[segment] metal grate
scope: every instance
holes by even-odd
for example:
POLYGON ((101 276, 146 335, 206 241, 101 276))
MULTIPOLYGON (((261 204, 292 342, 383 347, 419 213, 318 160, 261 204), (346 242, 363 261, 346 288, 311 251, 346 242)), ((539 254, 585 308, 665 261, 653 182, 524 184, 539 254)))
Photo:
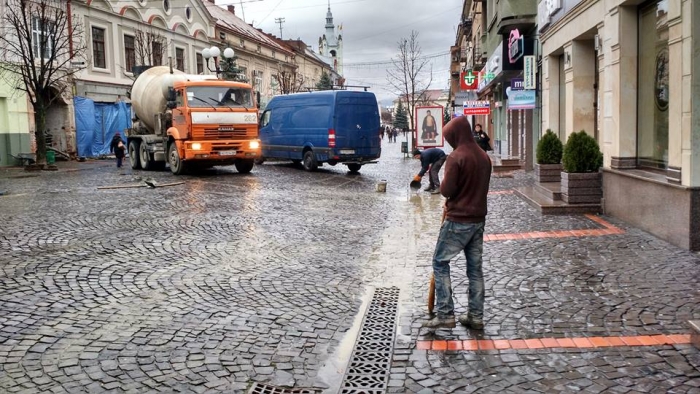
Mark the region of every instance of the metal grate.
POLYGON ((399 294, 399 290, 396 286, 388 288, 376 288, 362 323, 361 329, 357 340, 343 381, 340 388, 339 394, 382 394, 386 393, 390 371, 390 366, 394 343, 399 294))
POLYGON ((248 394, 319 394, 320 390, 308 388, 290 388, 278 387, 265 384, 255 383, 248 392, 248 394))

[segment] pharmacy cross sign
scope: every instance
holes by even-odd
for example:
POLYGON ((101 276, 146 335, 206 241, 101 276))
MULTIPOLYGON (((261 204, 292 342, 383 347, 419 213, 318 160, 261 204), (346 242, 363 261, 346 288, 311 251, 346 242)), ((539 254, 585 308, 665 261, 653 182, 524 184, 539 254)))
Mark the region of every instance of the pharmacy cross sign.
POLYGON ((472 70, 461 73, 460 84, 461 90, 476 90, 478 86, 478 75, 474 74, 472 70))

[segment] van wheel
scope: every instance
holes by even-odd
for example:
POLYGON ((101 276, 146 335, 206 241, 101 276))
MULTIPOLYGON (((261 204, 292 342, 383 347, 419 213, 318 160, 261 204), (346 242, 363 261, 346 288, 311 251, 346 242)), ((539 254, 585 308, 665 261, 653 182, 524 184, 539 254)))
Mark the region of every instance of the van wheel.
POLYGON ((308 150, 304 153, 303 160, 303 166, 305 170, 310 171, 314 171, 318 168, 318 164, 316 160, 315 156, 312 150, 308 150))
POLYGON ((168 156, 171 172, 176 175, 180 175, 184 174, 186 169, 186 165, 181 159, 178 152, 175 142, 170 144, 168 151, 168 156))
POLYGON ((352 163, 348 164, 347 165, 347 166, 350 172, 355 173, 359 172, 362 166, 362 164, 352 163))
POLYGON ((254 160, 238 160, 240 161, 236 161, 235 166, 238 172, 242 174, 245 174, 250 173, 254 166, 254 160))
POLYGON ((130 164, 132 169, 140 169, 139 151, 140 145, 140 140, 131 140, 129 143, 128 148, 130 164))

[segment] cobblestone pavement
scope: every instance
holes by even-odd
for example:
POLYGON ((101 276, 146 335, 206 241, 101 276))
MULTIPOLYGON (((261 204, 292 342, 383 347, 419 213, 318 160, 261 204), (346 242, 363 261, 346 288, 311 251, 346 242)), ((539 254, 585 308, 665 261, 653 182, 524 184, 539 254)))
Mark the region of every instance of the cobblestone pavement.
MULTIPOLYGON (((562 348, 478 350, 425 350, 417 344, 444 340, 606 337, 687 333, 686 320, 700 317, 700 258, 605 216, 622 234, 490 241, 485 244, 486 328, 482 334, 460 328, 430 332, 422 328, 432 252, 440 222, 442 197, 412 192, 405 186, 420 164, 401 157, 398 143, 386 144, 380 163, 363 167, 360 175, 349 175, 341 164, 311 174, 287 163, 268 163, 243 176, 228 167, 198 175, 175 178, 167 172, 150 173, 113 168, 113 162, 59 163, 60 172, 35 174, 14 170, 0 170, 0 213, 0 392, 244 392, 256 381, 278 386, 311 387, 331 393, 338 389, 368 294, 373 287, 400 287, 399 323, 387 392, 399 393, 492 392, 700 392, 700 351, 686 344, 592 348, 562 348), (98 186, 133 184, 148 176, 162 183, 183 180, 185 184, 171 187, 97 190, 98 186), (374 192, 377 181, 388 180, 387 194, 374 192)), ((527 174, 492 179, 487 234, 528 233, 602 229, 602 224, 583 216, 542 216, 508 191, 533 181, 527 174)), ((452 265, 457 311, 465 313, 467 287, 462 257, 452 265)))

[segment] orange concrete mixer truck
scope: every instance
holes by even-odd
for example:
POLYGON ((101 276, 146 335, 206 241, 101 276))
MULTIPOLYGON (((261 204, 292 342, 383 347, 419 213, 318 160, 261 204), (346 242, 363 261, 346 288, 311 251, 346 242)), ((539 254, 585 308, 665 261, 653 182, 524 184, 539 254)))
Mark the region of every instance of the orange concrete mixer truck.
POLYGON ((213 76, 189 75, 165 66, 156 66, 148 69, 139 75, 132 86, 130 97, 135 116, 132 128, 125 131, 131 168, 148 170, 164 169, 167 162, 173 174, 179 175, 189 171, 215 166, 234 165, 239 173, 248 173, 253 169, 255 159, 260 157, 260 142, 258 138, 258 111, 251 86, 244 83, 221 80, 213 76))

